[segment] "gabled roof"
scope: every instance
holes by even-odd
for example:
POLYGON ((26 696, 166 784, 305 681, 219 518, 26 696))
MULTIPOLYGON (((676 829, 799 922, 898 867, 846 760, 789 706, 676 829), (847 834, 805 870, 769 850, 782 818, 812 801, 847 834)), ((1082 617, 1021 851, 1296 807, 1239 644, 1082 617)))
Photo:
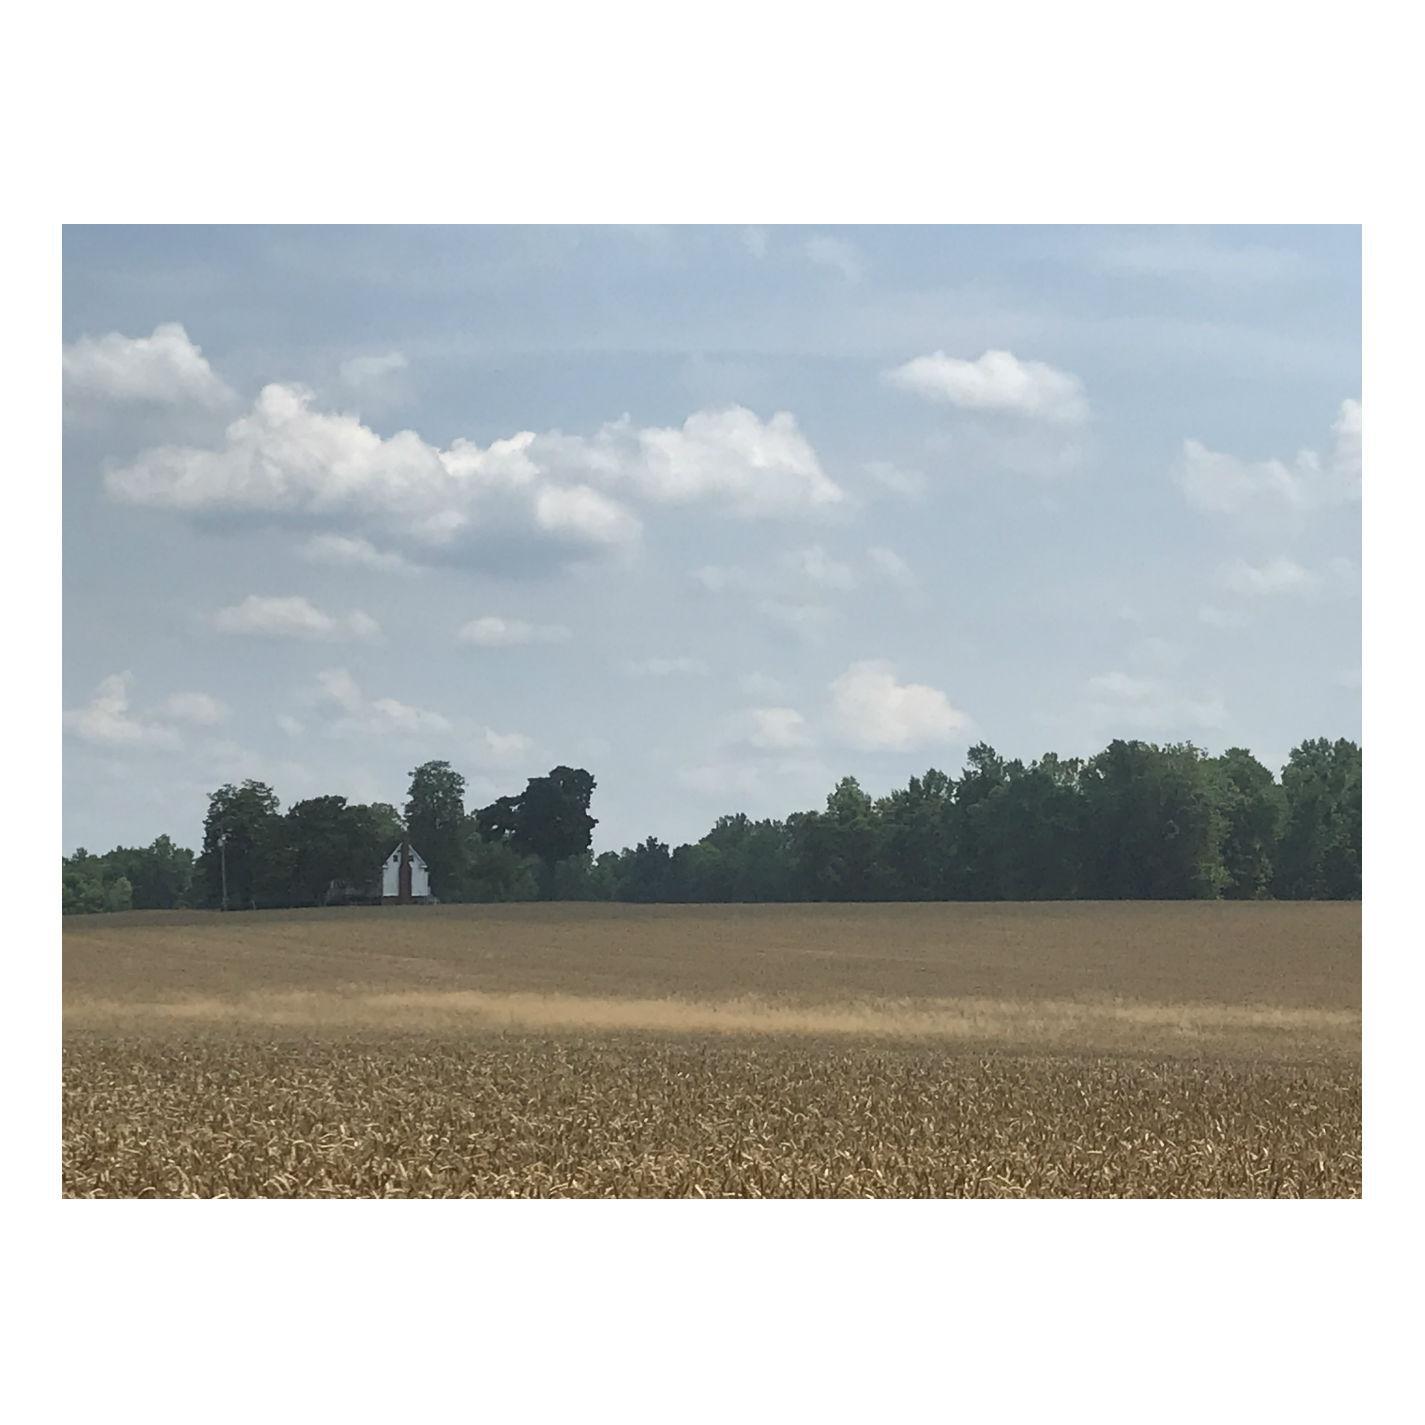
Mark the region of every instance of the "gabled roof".
MULTIPOLYGON (((417 849, 412 845, 410 848, 412 864, 417 865, 424 869, 428 869, 427 864, 417 849)), ((401 843, 398 843, 382 864, 399 864, 401 848, 401 843)))

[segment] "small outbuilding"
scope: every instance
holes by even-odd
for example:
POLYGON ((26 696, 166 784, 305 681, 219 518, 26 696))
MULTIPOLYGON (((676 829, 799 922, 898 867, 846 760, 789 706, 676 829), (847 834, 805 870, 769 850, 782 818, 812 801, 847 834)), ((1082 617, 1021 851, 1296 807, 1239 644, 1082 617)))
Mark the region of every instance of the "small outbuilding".
POLYGON ((381 904, 428 903, 435 901, 430 889, 428 868, 426 862, 405 838, 383 862, 381 877, 381 904))

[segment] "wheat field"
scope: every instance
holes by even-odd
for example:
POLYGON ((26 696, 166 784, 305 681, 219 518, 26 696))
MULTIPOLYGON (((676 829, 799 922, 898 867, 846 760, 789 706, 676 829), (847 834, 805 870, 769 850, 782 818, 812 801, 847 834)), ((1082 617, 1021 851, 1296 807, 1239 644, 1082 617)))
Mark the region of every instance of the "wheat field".
POLYGON ((71 1197, 731 1196, 736 1197, 1349 1197, 1361 1194, 1360 911, 1354 904, 1079 904, 664 907, 541 905, 93 916, 65 922, 64 1193, 71 1197))

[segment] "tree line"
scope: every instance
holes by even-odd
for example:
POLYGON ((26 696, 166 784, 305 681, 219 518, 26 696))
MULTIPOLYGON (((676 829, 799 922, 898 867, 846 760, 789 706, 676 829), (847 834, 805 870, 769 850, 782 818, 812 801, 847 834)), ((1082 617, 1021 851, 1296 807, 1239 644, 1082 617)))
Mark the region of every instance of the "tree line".
POLYGON ((160 836, 150 848, 118 848, 102 857, 80 850, 63 862, 65 913, 185 906, 238 909, 360 902, 379 897, 379 864, 404 835, 423 854, 437 898, 447 902, 558 900, 649 902, 1114 899, 1358 899, 1362 893, 1361 751, 1353 741, 1315 739, 1294 748, 1279 778, 1244 748, 1212 756, 1193 745, 1116 740, 1093 758, 1005 759, 983 742, 972 748, 958 778, 933 768, 879 799, 845 776, 822 807, 776 820, 723 815, 699 841, 671 848, 655 836, 619 852, 591 854, 593 775, 563 765, 485 807, 467 811, 465 778, 444 760, 415 768, 404 809, 328 796, 299 801, 283 813, 273 788, 255 780, 212 792, 198 856, 160 836))

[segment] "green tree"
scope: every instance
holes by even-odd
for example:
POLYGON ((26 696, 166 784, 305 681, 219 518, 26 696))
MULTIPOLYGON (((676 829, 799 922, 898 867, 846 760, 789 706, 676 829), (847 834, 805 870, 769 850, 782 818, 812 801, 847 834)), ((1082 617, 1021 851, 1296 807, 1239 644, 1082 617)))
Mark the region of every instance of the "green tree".
POLYGON ((825 811, 796 814, 788 820, 790 855, 805 895, 812 900, 859 901, 874 899, 882 889, 878 863, 879 829, 874 805, 855 777, 843 777, 827 798, 825 811))
POLYGON ((506 841, 518 854, 536 857, 544 865, 545 896, 553 895, 555 868, 560 861, 588 852, 596 820, 589 815, 589 806, 597 782, 588 771, 559 765, 544 776, 529 779, 523 794, 503 797, 476 812, 475 823, 480 836, 490 842, 506 841))
POLYGON ((1263 899, 1272 893, 1274 862, 1284 809, 1283 794, 1269 769, 1244 748, 1231 748, 1211 761, 1223 823, 1221 856, 1225 877, 1221 894, 1228 899, 1263 899))
POLYGON ((508 842, 486 841, 475 834, 472 838, 468 853, 466 892, 472 902, 507 902, 536 900, 540 895, 540 863, 533 858, 521 855, 508 842))
POLYGON ((1347 740, 1314 739, 1294 747, 1281 776, 1286 816, 1277 859, 1276 894, 1282 898, 1303 899, 1321 898, 1359 899, 1362 885, 1362 763, 1360 747, 1347 740))
POLYGON ((1189 743, 1161 747, 1141 742, 1117 740, 1085 765, 1081 779, 1085 822, 1085 895, 1101 899, 1196 899, 1216 897, 1225 879, 1220 852, 1224 826, 1204 752, 1189 743))
POLYGON ((911 776, 907 788, 895 790, 877 803, 876 810, 881 826, 882 879, 891 899, 922 900, 943 898, 949 890, 954 813, 954 783, 944 772, 931 768, 921 777, 911 776))
POLYGON ((468 869, 468 828, 464 804, 466 780, 445 761, 429 761, 413 769, 405 810, 405 825, 412 844, 426 860, 433 892, 445 901, 458 901, 466 896, 468 869))
POLYGON ((205 904, 216 908, 224 905, 224 876, 226 881, 226 905, 230 910, 287 903, 290 879, 288 846, 283 836, 277 795, 269 785, 249 778, 239 786, 227 784, 210 794, 204 825, 203 849, 196 868, 205 904))

